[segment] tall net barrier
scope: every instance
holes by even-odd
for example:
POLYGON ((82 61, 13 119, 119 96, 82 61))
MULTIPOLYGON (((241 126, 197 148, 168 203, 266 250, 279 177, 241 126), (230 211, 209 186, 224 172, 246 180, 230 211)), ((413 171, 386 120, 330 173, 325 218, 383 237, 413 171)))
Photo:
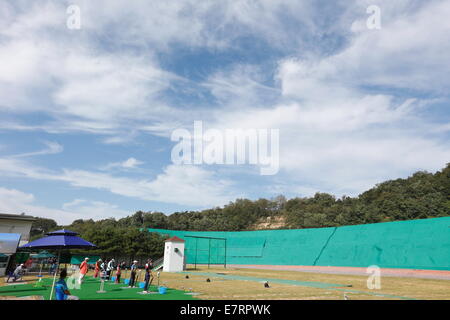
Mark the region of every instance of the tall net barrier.
POLYGON ((226 260, 226 264, 257 265, 290 265, 367 267, 374 264, 384 268, 430 269, 435 270, 450 270, 450 217, 437 218, 348 226, 328 228, 307 229, 271 230, 230 232, 198 232, 178 231, 159 229, 149 229, 149 231, 177 236, 186 240, 187 254, 187 263, 196 263, 207 264, 207 257, 212 261, 226 260), (219 238, 226 239, 226 250, 213 242, 209 256, 207 252, 208 240, 195 240, 192 236, 219 238), (197 241, 197 250, 192 250, 197 241), (193 252, 197 252, 196 258, 193 252))
POLYGON ((185 249, 186 263, 193 264, 195 268, 198 265, 208 265, 208 267, 212 265, 222 265, 226 267, 227 238, 220 238, 200 236, 195 236, 185 235, 185 249))

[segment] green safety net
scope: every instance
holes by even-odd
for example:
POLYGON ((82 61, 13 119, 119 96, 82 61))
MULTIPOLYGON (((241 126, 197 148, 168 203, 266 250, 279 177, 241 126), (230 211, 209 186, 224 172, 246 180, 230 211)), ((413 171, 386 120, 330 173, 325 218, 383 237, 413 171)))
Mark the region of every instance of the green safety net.
POLYGON ((70 264, 74 264, 77 265, 82 263, 86 257, 89 258, 88 264, 95 264, 98 259, 99 261, 100 257, 101 256, 95 255, 72 255, 72 256, 70 260, 70 264))
POLYGON ((188 263, 199 264, 224 264, 225 262, 226 246, 225 239, 198 238, 194 238, 186 237, 187 240, 185 244, 185 252, 187 259, 188 263))
POLYGON ((29 258, 30 257, 30 253, 26 252, 16 252, 15 255, 15 263, 18 264, 25 263, 29 258))
POLYGON ((203 232, 179 231, 160 229, 148 229, 148 231, 180 237, 186 241, 187 263, 195 263, 195 256, 197 253, 197 263, 207 263, 207 259, 220 259, 213 256, 226 258, 226 264, 281 265, 331 266, 367 267, 373 265, 385 268, 396 268, 450 270, 450 217, 437 218, 381 223, 328 228, 308 229, 271 230, 230 232, 203 232), (185 236, 196 236, 222 238, 226 239, 226 253, 217 243, 211 254, 206 250, 207 246, 206 241, 202 241, 195 250, 195 239, 185 236))

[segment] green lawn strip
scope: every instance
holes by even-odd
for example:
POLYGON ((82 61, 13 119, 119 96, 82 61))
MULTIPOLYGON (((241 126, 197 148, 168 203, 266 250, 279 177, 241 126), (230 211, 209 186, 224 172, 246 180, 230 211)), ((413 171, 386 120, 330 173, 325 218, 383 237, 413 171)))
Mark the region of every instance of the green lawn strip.
MULTIPOLYGON (((196 298, 190 295, 186 295, 184 291, 177 290, 168 288, 166 294, 161 294, 157 293, 153 294, 138 294, 144 290, 141 288, 128 288, 124 283, 116 284, 109 282, 105 282, 104 289, 105 293, 97 293, 100 289, 100 281, 96 279, 86 279, 83 283, 80 289, 71 289, 71 294, 77 296, 82 300, 166 300, 197 300, 196 298)), ((12 296, 21 297, 35 295, 43 296, 45 300, 48 300, 50 294, 52 279, 43 279, 42 282, 45 287, 37 288, 33 284, 9 285, 0 287, 0 295, 5 296, 12 296)), ((157 292, 157 286, 150 286, 150 292, 157 292)))

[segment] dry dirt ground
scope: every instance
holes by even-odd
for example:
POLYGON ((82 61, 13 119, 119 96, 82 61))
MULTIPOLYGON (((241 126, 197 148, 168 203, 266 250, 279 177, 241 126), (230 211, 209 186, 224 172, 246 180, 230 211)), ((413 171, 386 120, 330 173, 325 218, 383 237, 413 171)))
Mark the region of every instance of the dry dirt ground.
POLYGON ((197 293, 202 293, 197 298, 206 299, 300 299, 312 300, 329 299, 344 299, 344 295, 349 299, 443 299, 450 300, 450 280, 409 278, 401 277, 381 277, 381 289, 369 289, 367 284, 368 276, 364 275, 330 274, 289 271, 233 268, 203 268, 187 270, 189 274, 169 273, 161 273, 161 282, 172 288, 187 290, 197 293), (347 285, 343 287, 317 288, 308 286, 285 284, 270 281, 270 279, 279 279, 294 280, 302 282, 315 282, 347 285), (226 278, 233 275, 258 279, 256 280, 231 280, 226 278), (260 279, 268 279, 270 288, 265 288, 260 279), (216 272, 217 276, 209 275, 216 272), (211 282, 205 282, 208 277, 211 282), (187 274, 190 279, 185 279, 187 274))

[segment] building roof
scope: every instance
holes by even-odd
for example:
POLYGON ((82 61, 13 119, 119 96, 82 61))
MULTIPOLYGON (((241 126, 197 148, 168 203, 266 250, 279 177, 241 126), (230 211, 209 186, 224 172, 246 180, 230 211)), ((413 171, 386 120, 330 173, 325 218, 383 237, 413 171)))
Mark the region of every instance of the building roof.
POLYGON ((184 242, 186 241, 176 236, 174 236, 166 240, 164 241, 166 242, 184 242))
POLYGON ((0 213, 0 219, 6 219, 21 220, 34 221, 37 219, 33 217, 23 214, 12 214, 0 213))

